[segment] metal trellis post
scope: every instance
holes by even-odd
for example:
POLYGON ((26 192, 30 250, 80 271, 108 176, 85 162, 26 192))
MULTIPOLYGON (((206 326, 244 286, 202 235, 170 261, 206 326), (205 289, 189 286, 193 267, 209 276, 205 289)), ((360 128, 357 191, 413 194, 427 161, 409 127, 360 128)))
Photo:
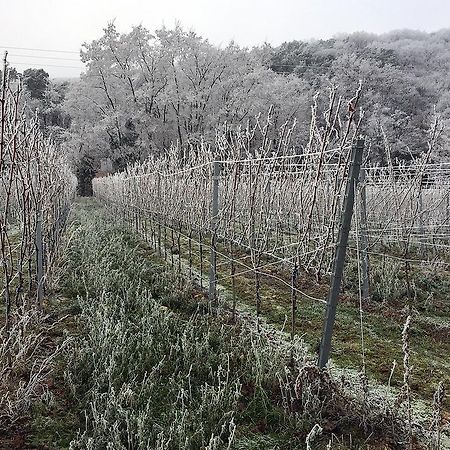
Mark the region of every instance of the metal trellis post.
POLYGON ((37 298, 38 308, 41 309, 44 295, 44 267, 43 244, 42 215, 42 210, 39 204, 37 208, 36 233, 35 237, 36 255, 36 264, 37 286, 37 298))
POLYGON ((355 197, 355 191, 358 181, 364 146, 364 139, 358 139, 355 146, 352 147, 351 160, 344 198, 340 224, 337 241, 330 288, 328 297, 322 337, 318 364, 321 369, 325 367, 329 359, 333 329, 336 315, 337 302, 341 287, 346 251, 351 224, 355 197))
POLYGON ((216 268, 217 262, 217 230, 219 206, 219 189, 220 167, 220 163, 214 160, 213 165, 213 173, 212 200, 211 223, 211 246, 210 259, 209 282, 209 301, 211 307, 217 307, 217 286, 216 288, 217 272, 216 268))
POLYGON ((370 297, 369 274, 369 264, 368 249, 369 245, 368 241, 367 224, 367 206, 366 183, 366 171, 364 167, 360 170, 360 177, 359 177, 361 185, 360 194, 360 216, 359 218, 361 227, 359 227, 360 233, 359 239, 360 239, 361 262, 362 284, 362 298, 367 301, 370 297))

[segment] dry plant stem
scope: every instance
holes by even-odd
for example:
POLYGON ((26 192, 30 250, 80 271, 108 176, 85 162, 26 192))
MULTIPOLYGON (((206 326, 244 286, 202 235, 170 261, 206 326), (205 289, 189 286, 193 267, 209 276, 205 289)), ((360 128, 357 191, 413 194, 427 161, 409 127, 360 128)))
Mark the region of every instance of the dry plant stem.
POLYGON ((410 384, 411 378, 410 351, 410 341, 411 321, 411 317, 412 316, 408 315, 402 333, 402 347, 404 356, 403 361, 404 374, 403 379, 403 392, 406 403, 407 412, 408 430, 407 436, 409 449, 412 449, 412 415, 411 392, 410 384))
POLYGON ((445 392, 444 384, 441 380, 439 383, 433 398, 433 413, 432 432, 434 432, 433 446, 433 450, 437 450, 441 449, 441 445, 443 426, 443 415, 444 411, 443 408, 443 404, 445 397, 446 393, 445 392))
MULTIPOLYGON (((296 326, 297 304, 297 294, 296 287, 297 289, 298 267, 298 263, 296 262, 292 271, 291 281, 292 285, 291 290, 291 340, 293 345, 296 331, 296 326)), ((291 364, 294 365, 293 351, 291 348, 291 364)))

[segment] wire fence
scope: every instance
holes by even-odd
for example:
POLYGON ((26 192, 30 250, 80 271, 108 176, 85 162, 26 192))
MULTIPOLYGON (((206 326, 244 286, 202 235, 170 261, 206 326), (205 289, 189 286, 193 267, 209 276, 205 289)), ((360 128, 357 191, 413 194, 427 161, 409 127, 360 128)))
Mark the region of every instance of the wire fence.
MULTIPOLYGON (((228 160, 226 165, 221 161, 222 170, 218 181, 219 205, 215 230, 211 226, 213 179, 213 161, 176 171, 164 170, 171 163, 154 161, 129 172, 95 180, 95 194, 107 202, 111 202, 122 211, 130 210, 137 215, 144 215, 163 228, 169 226, 186 234, 191 239, 210 236, 214 231, 222 244, 250 254, 254 270, 261 268, 259 263, 265 258, 274 259, 271 263, 291 267, 297 263, 319 276, 330 273, 347 171, 345 152, 339 164, 330 164, 325 161, 320 165, 316 155, 300 157, 305 161, 300 170, 289 163, 290 157, 284 159, 228 160)), ((402 246, 416 244, 437 254, 450 247, 448 242, 450 219, 450 168, 445 166, 438 171, 435 165, 424 165, 417 161, 414 173, 411 167, 364 167, 365 177, 359 184, 359 202, 364 201, 365 218, 358 218, 361 223, 359 234, 365 233, 368 240, 368 251, 375 252, 381 244, 402 246)), ((354 242, 357 237, 353 226, 352 235, 354 242)))

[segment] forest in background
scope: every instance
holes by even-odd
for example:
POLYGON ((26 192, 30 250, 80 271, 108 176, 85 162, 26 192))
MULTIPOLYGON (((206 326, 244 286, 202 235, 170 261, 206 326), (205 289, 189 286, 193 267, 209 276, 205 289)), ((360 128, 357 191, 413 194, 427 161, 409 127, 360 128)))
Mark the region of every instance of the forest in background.
MULTIPOLYGON (((221 49, 195 33, 178 27, 171 29, 163 28, 152 33, 141 26, 134 27, 129 33, 119 33, 113 24, 109 24, 99 39, 83 45, 81 56, 88 69, 79 80, 61 83, 49 80, 44 71, 29 70, 24 72, 24 80, 30 94, 29 106, 32 111, 37 110, 44 128, 64 142, 80 178, 90 179, 99 168, 101 159, 110 158, 114 170, 123 170, 128 164, 144 160, 148 155, 161 153, 176 144, 184 152, 213 142, 217 129, 224 126, 230 130, 247 126, 260 114, 271 114, 271 138, 276 142, 278 129, 286 122, 296 122, 293 144, 299 154, 306 150, 310 136, 311 117, 319 111, 316 120, 325 124, 330 87, 335 87, 352 112, 352 98, 361 81, 362 87, 358 113, 361 120, 360 130, 366 136, 370 159, 384 166, 390 158, 408 161, 426 151, 428 134, 435 112, 439 115, 445 130, 441 137, 439 149, 432 155, 433 161, 448 161, 448 124, 450 117, 450 97, 448 72, 450 68, 450 29, 429 33, 408 30, 396 31, 381 35, 360 32, 322 40, 288 42, 276 47, 266 44, 250 49, 242 48, 233 42, 221 49)), ((339 141, 341 131, 338 125, 334 131, 334 141, 339 141)))

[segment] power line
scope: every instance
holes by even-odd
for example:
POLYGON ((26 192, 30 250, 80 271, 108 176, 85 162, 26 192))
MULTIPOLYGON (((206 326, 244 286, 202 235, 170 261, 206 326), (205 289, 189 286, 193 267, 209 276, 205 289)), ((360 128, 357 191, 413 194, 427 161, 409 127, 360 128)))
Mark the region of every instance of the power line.
POLYGON ((31 48, 20 47, 6 46, 1 46, 0 44, 0 48, 8 50, 8 49, 17 50, 23 50, 36 51, 45 52, 64 53, 69 53, 78 54, 81 52, 77 51, 61 50, 51 49, 31 48))
POLYGON ((49 56, 28 55, 13 54, 12 53, 7 56, 18 57, 34 58, 43 59, 61 60, 68 61, 73 61, 80 62, 80 59, 70 58, 53 57, 49 56))
POLYGON ((20 65, 25 66, 38 65, 44 67, 48 67, 67 68, 71 68, 81 70, 85 69, 83 68, 85 67, 77 66, 57 65, 51 64, 37 64, 31 63, 15 62, 9 61, 9 64, 13 66, 20 65))

